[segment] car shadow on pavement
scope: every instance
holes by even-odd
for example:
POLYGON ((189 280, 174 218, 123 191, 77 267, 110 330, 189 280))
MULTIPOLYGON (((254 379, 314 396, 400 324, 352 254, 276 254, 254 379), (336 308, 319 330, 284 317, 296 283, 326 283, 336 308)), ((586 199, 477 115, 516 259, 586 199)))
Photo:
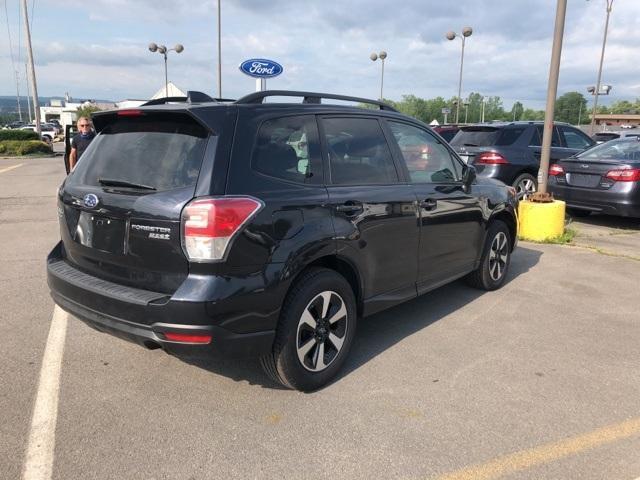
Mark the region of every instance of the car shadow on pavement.
MULTIPOLYGON (((360 320, 352 349, 342 370, 328 386, 346 376, 394 345, 418 331, 436 322, 483 295, 491 295, 493 292, 486 292, 469 287, 462 281, 456 281, 405 303, 360 320)), ((258 385, 271 389, 285 389, 273 381, 263 372, 259 361, 255 359, 242 359, 216 358, 209 360, 190 359, 180 357, 182 361, 234 380, 247 382, 252 385, 258 385)), ((543 252, 524 247, 518 247, 512 259, 506 284, 528 271, 538 263, 543 252)))

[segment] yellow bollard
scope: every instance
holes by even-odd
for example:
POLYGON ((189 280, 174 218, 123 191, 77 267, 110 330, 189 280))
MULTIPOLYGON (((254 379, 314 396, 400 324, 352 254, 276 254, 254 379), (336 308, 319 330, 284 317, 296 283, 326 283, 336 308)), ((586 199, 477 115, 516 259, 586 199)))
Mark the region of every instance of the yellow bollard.
POLYGON ((541 203, 524 200, 519 202, 518 212, 519 218, 519 238, 523 240, 544 241, 550 238, 558 237, 564 233, 565 202, 556 200, 550 203, 541 203))

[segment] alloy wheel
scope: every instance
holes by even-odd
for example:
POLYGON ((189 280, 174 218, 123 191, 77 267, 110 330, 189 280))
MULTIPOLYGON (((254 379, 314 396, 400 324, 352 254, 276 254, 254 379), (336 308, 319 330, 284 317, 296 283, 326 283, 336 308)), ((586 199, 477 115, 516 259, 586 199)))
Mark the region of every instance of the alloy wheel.
POLYGON ((536 192, 536 185, 534 181, 530 178, 524 178, 516 185, 517 196, 519 200, 523 200, 525 197, 530 195, 536 192))
POLYGON ((324 371, 337 357, 342 348, 346 337, 348 325, 348 315, 345 303, 340 295, 333 291, 324 291, 314 297, 305 308, 299 320, 296 335, 296 348, 298 359, 305 369, 314 372, 324 371))
POLYGON ((497 281, 500 280, 506 271, 508 256, 508 242, 506 234, 503 232, 498 232, 491 243, 489 258, 489 273, 493 281, 497 281))

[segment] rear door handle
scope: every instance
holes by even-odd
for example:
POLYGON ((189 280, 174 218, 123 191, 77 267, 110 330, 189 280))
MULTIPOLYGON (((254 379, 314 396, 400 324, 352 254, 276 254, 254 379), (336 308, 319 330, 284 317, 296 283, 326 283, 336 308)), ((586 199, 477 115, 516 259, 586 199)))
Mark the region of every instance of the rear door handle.
POLYGON ((429 198, 420 202, 420 207, 425 209, 426 210, 432 210, 436 208, 437 206, 437 200, 435 199, 429 198))

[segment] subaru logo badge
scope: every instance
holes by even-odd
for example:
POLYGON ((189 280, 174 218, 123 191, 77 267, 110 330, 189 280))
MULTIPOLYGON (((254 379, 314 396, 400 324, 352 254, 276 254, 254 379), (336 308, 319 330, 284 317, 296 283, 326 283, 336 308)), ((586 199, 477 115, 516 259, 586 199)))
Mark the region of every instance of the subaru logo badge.
POLYGON ((85 195, 83 200, 84 206, 88 207, 89 208, 93 208, 97 206, 99 202, 99 201, 98 197, 94 194, 89 194, 85 195))
POLYGON ((587 164, 581 164, 580 167, 584 169, 589 168, 589 165, 587 164))

